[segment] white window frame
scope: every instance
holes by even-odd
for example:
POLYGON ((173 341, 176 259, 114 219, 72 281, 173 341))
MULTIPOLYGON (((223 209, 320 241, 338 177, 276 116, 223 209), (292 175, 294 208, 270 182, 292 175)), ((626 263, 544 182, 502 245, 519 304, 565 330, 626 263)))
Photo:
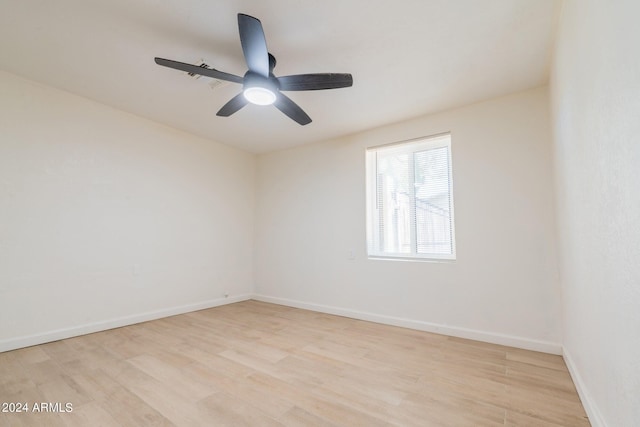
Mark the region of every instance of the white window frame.
MULTIPOLYGON (((369 259, 407 260, 412 261, 452 261, 456 259, 455 227, 454 212, 451 140, 450 132, 375 147, 371 147, 366 150, 366 192, 367 214, 367 250, 369 259), (452 254, 425 254, 417 252, 417 241, 415 221, 415 185, 410 186, 412 193, 410 198, 411 208, 411 222, 412 226, 410 231, 411 241, 411 253, 394 253, 375 250, 380 247, 380 235, 376 230, 379 224, 379 212, 377 208, 377 153, 409 152, 414 153, 446 146, 448 155, 448 169, 449 175, 448 179, 449 189, 451 242, 452 254), (407 150, 410 145, 411 149, 407 150)), ((408 162, 409 176, 414 176, 414 162, 408 162)))

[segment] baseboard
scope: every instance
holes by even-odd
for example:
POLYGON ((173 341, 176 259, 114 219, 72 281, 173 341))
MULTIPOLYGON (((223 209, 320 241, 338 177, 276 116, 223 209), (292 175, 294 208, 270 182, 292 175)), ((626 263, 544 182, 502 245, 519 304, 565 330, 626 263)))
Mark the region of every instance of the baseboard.
POLYGON ((252 299, 259 301, 299 308, 379 323, 463 338, 524 349, 559 355, 563 354, 561 344, 546 341, 542 341, 496 333, 449 326, 409 319, 383 315, 337 307, 316 304, 282 298, 266 296, 267 295, 253 294, 252 299))
POLYGON ((243 294, 226 298, 222 298, 147 312, 73 327, 49 331, 39 334, 32 335, 0 340, 0 352, 12 350, 59 340, 134 324, 166 317, 233 303, 251 299, 251 294, 243 294))
POLYGON ((252 299, 265 302, 288 306, 384 324, 469 339, 554 354, 563 354, 560 344, 482 331, 443 325, 433 323, 354 310, 256 294, 244 294, 226 298, 222 298, 148 312, 67 328, 48 331, 40 334, 18 337, 0 341, 0 352, 12 350, 120 327, 180 314, 252 299))
POLYGON ((576 367, 574 361, 569 352, 566 348, 563 348, 563 357, 576 388, 581 401, 592 427, 607 427, 607 425, 604 421, 599 411, 585 385, 583 380, 576 367))

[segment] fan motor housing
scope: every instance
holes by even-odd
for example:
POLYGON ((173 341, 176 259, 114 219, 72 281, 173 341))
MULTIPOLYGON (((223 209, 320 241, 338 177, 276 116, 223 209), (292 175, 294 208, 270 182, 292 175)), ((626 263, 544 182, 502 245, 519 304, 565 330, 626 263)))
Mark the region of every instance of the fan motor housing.
POLYGON ((252 87, 260 87, 269 90, 274 93, 278 92, 280 88, 279 82, 276 77, 271 73, 268 78, 253 72, 249 71, 244 75, 243 84, 243 89, 245 90, 252 87))

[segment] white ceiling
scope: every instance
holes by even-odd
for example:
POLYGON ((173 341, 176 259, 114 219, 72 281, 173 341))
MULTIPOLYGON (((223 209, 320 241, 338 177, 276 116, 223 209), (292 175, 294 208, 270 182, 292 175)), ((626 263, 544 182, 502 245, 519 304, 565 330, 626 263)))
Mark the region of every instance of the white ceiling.
POLYGON ((547 80, 559 0, 397 0, 393 2, 364 0, 269 0, 0 0, 0 69, 214 140, 255 152, 264 152, 335 137, 545 84, 547 80), (184 73, 155 65, 154 56, 192 63, 204 58, 214 68, 242 76, 246 70, 239 39, 236 14, 241 11, 262 20, 269 50, 279 61, 273 73, 280 75, 319 72, 352 72, 355 85, 346 89, 286 93, 314 119, 307 127, 298 125, 274 108, 249 105, 229 118, 216 117, 216 111, 241 89, 231 82, 212 90, 206 77, 195 80, 184 73))

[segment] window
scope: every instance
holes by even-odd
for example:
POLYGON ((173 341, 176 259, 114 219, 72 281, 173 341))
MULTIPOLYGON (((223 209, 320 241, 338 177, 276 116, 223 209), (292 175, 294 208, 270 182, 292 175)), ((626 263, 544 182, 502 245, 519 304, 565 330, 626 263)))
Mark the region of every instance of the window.
POLYGON ((410 259, 455 259, 455 250, 450 135, 445 134, 402 143, 373 148, 367 150, 367 226, 368 254, 371 257, 410 259))

